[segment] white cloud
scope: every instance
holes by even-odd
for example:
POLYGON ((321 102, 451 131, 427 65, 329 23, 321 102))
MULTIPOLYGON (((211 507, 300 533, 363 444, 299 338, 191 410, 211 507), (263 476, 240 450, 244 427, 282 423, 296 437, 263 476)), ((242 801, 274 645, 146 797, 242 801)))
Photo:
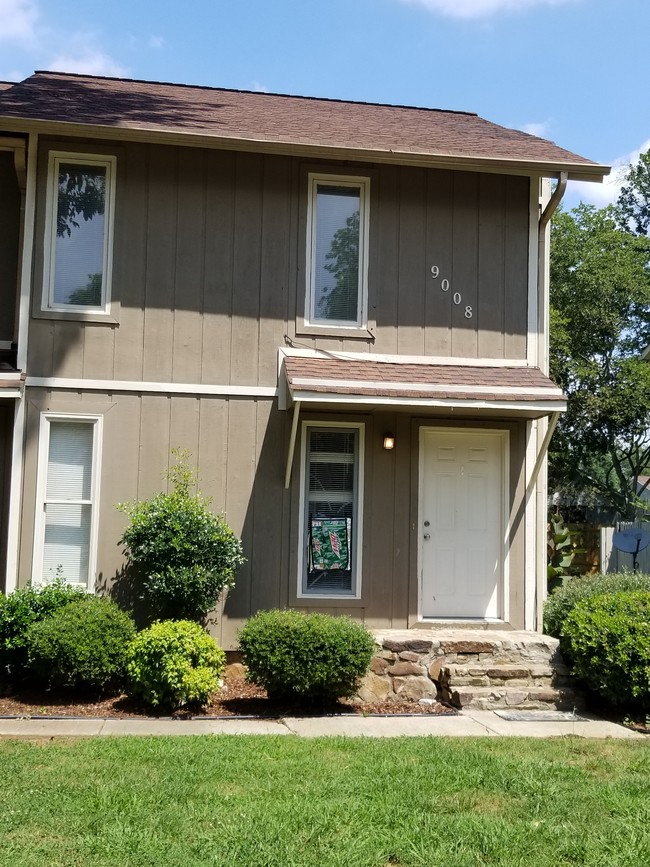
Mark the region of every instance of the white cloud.
POLYGON ((265 85, 255 80, 252 85, 252 91, 260 93, 269 93, 269 88, 265 85))
POLYGON ((4 73, 0 71, 0 81, 9 82, 17 82, 21 81, 26 77, 26 73, 14 69, 4 73))
POLYGON ((401 0, 405 2, 422 6, 433 12, 451 17, 468 19, 485 17, 503 12, 519 12, 531 7, 542 5, 556 5, 574 1, 572 0, 401 0))
POLYGON ((95 75, 122 77, 128 75, 129 70, 120 64, 108 55, 100 51, 94 51, 89 48, 76 53, 60 54, 49 61, 47 68, 54 71, 95 75))
POLYGON ((547 138, 551 124, 549 120, 544 122, 531 122, 518 127, 522 131, 531 135, 544 138, 547 138))
POLYGON ((148 40, 148 47, 155 49, 162 49, 165 44, 165 40, 162 36, 151 35, 148 40))
POLYGON ((0 40, 27 43, 31 42, 35 36, 35 26, 39 17, 36 3, 31 0, 0 0, 0 40))
MULTIPOLYGON (((32 68, 41 68, 80 73, 123 76, 128 71, 102 49, 100 34, 90 32, 65 30, 44 20, 38 0, 0 0, 0 39, 21 56, 12 62, 32 68)), ((25 76, 17 72, 5 75, 6 80, 19 80, 25 76)))
POLYGON ((563 205, 567 209, 571 209, 581 202, 591 204, 599 208, 615 203, 618 197, 630 164, 637 162, 641 154, 650 149, 650 138, 642 143, 640 147, 627 154, 613 160, 610 175, 605 178, 602 184, 585 182, 569 182, 563 205))

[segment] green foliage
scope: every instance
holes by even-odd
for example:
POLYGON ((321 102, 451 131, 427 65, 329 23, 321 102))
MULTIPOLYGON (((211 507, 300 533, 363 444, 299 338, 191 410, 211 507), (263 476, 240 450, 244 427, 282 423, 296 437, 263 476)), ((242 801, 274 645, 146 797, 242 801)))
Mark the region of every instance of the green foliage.
POLYGON ((210 500, 191 492, 196 476, 188 466, 188 452, 174 450, 177 461, 168 474, 172 487, 171 493, 159 493, 149 500, 119 505, 120 509, 128 514, 130 522, 120 541, 124 545, 130 562, 137 567, 142 579, 143 597, 153 610, 155 617, 203 620, 214 607, 222 591, 234 584, 236 570, 245 560, 242 554, 241 543, 222 517, 210 512, 210 500))
POLYGON ((24 674, 27 663, 27 632, 30 626, 48 616, 69 603, 85 598, 84 592, 58 579, 54 582, 40 588, 30 587, 19 589, 6 596, 0 593, 0 675, 5 675, 15 680, 24 674))
POLYGON ((570 661, 571 651, 569 643, 562 637, 564 624, 569 614, 580 602, 605 593, 617 593, 623 591, 650 590, 650 575, 627 572, 567 578, 561 586, 556 588, 547 599, 544 606, 544 633, 560 639, 562 652, 570 661))
POLYGON ((248 670, 248 679, 266 689, 270 697, 293 701, 302 700, 313 703, 323 703, 354 694, 360 679, 366 672, 375 648, 374 639, 365 627, 347 618, 315 613, 304 613, 292 610, 273 610, 258 613, 247 621, 239 636, 239 642, 248 670))
POLYGON ((575 556, 579 553, 584 553, 585 549, 578 548, 574 541, 575 535, 559 514, 551 514, 549 518, 549 522, 547 530, 547 576, 550 583, 554 582, 561 577, 569 574, 575 556))
POLYGON ((89 167, 75 167, 71 164, 60 165, 58 187, 57 226, 57 237, 71 236, 73 228, 79 228, 78 218, 82 217, 85 222, 92 220, 95 216, 104 214, 105 206, 105 190, 106 182, 105 175, 100 171, 93 173, 89 167))
POLYGON ((637 163, 630 166, 617 201, 617 208, 621 216, 621 224, 627 228, 632 223, 637 234, 644 235, 649 234, 650 226, 650 150, 641 154, 637 163))
POLYGON ((118 607, 114 601, 106 597, 86 596, 80 600, 66 605, 30 627, 27 634, 29 672, 39 682, 48 686, 103 690, 110 687, 119 687, 123 679, 126 661, 126 647, 136 632, 132 618, 118 607))
POLYGON ((599 694, 613 704, 645 710, 650 710, 650 590, 637 590, 597 595, 579 602, 567 617, 562 630, 563 637, 569 642, 575 671, 591 690, 599 694))
POLYGON ((650 240, 621 228, 615 207, 599 209, 584 204, 569 213, 559 212, 553 220, 551 254, 551 375, 568 396, 568 410, 561 418, 550 447, 550 486, 569 495, 591 496, 623 517, 632 516, 638 503, 637 479, 650 463, 650 365, 640 358, 650 329, 650 240))
POLYGON ((218 690, 225 665, 225 654, 213 639, 197 623, 186 620, 173 621, 169 620, 157 622, 137 635, 129 645, 127 672, 128 677, 127 690, 129 695, 151 706, 173 709, 192 704, 206 704, 211 694, 218 690))

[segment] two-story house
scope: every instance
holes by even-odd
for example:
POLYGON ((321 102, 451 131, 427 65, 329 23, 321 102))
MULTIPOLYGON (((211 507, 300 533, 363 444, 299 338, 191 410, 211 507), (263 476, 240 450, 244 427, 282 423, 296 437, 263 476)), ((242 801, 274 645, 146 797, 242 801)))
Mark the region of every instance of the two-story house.
POLYGON ((490 624, 538 630, 545 587, 546 507, 544 459, 552 423, 566 402, 548 376, 548 222, 568 179, 600 181, 609 169, 536 137, 490 123, 475 114, 40 72, 0 90, 0 504, 0 558, 6 591, 58 574, 98 592, 108 589, 124 567, 119 540, 126 518, 114 505, 160 491, 172 446, 188 448, 196 463, 204 492, 242 538, 247 561, 218 615, 218 638, 233 648, 238 626, 256 609, 284 606, 351 614, 373 627, 407 628, 422 623, 490 624))

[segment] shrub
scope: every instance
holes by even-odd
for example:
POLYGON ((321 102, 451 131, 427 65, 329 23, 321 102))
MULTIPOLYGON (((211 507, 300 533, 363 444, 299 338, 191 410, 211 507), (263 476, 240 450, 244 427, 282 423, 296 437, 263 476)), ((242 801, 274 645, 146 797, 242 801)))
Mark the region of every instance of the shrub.
POLYGON ((149 500, 117 506, 129 515, 130 523, 120 541, 126 548, 127 557, 140 573, 144 589, 143 598, 159 618, 170 617, 202 621, 215 606, 221 592, 234 584, 235 571, 244 561, 240 542, 221 516, 213 514, 209 509, 210 501, 199 494, 192 494, 190 488, 196 481, 194 472, 187 467, 188 454, 174 449, 177 462, 167 475, 173 486, 171 493, 159 493, 149 500))
POLYGON ((613 704, 618 704, 650 710, 650 590, 638 590, 597 595, 580 601, 567 617, 563 627, 563 635, 570 643, 575 671, 593 691, 601 695, 613 704))
POLYGON ((81 600, 70 603, 29 628, 27 636, 29 673, 38 681, 49 686, 100 690, 121 685, 124 676, 127 645, 136 632, 133 620, 110 599, 105 597, 86 596, 81 600))
POLYGON ((189 704, 205 704, 220 685, 220 679, 225 666, 225 653, 209 635, 195 622, 184 620, 174 621, 168 620, 157 622, 137 635, 129 645, 127 671, 127 691, 130 696, 154 707, 161 707, 173 709, 189 704))
POLYGON ((360 679, 366 672, 375 648, 374 639, 365 627, 347 618, 314 613, 307 614, 292 610, 272 610, 258 613, 247 621, 239 636, 239 642, 248 670, 248 680, 265 687, 270 697, 293 701, 302 700, 316 704, 323 703, 354 694, 360 679))
POLYGON ((571 650, 569 642, 562 635, 564 622, 572 610, 579 602, 604 593, 614 593, 622 591, 643 590, 650 590, 650 575, 623 572, 604 575, 600 574, 566 579, 562 585, 554 590, 545 602, 544 611, 544 633, 560 639, 560 647, 567 660, 571 661, 571 650))
POLYGON ((41 588, 30 587, 19 589, 6 596, 0 593, 0 673, 14 680, 24 675, 27 664, 27 632, 30 626, 72 602, 79 601, 85 597, 85 593, 81 590, 65 583, 59 579, 54 582, 41 588))

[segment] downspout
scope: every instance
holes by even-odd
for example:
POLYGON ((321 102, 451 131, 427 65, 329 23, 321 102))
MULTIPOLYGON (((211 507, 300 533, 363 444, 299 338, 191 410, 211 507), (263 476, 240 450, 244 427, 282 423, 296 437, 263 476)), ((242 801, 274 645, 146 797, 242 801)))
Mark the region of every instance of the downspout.
MULTIPOLYGON (((549 423, 545 418, 537 423, 537 440, 538 444, 536 460, 525 493, 526 509, 536 487, 536 500, 534 508, 536 534, 535 545, 537 561, 536 568, 535 593, 533 605, 534 615, 534 628, 540 630, 543 619, 543 604, 546 594, 546 552, 547 472, 545 460, 550 441, 560 414, 554 413, 549 423)), ((538 325, 537 355, 539 368, 547 375, 549 371, 549 319, 550 297, 549 257, 546 239, 548 226, 565 193, 569 174, 563 170, 559 175, 557 185, 539 218, 538 235, 538 277, 539 295, 538 322, 542 325, 541 332, 538 325)))
POLYGON ((550 199, 540 217, 539 230, 541 240, 541 234, 545 229, 560 203, 565 193, 568 179, 568 172, 561 172, 559 176, 558 183, 550 199))

